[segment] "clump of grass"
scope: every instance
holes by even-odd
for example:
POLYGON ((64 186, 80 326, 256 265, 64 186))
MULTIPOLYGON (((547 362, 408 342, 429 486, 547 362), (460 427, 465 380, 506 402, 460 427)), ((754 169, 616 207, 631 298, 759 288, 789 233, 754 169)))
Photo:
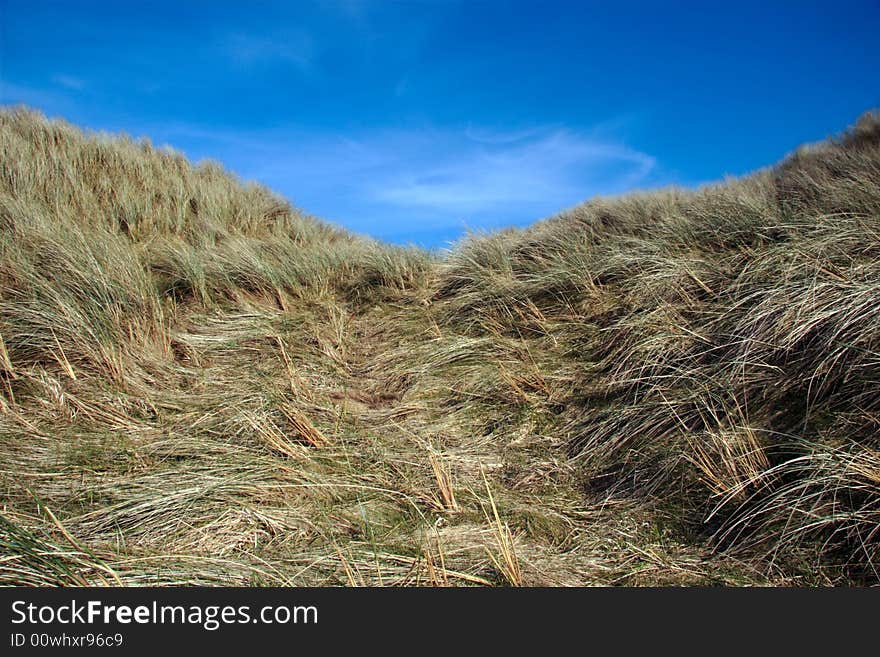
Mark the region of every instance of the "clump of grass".
POLYGON ((484 511, 487 523, 491 526, 498 550, 498 555, 487 549, 488 554, 494 565, 509 585, 518 587, 523 585, 523 578, 516 550, 514 538, 509 526, 501 520, 488 480, 483 472, 484 482, 488 498, 491 515, 486 511, 484 511))
POLYGON ((456 513, 461 511, 455 496, 452 475, 448 463, 444 461, 440 455, 436 453, 433 449, 429 449, 428 456, 436 482, 439 499, 439 506, 441 510, 452 513, 456 513))
POLYGON ((0 584, 5 586, 16 585, 41 586, 86 586, 93 582, 97 565, 93 558, 78 547, 64 546, 57 545, 17 524, 0 514, 0 546, 5 556, 0 562, 0 584))

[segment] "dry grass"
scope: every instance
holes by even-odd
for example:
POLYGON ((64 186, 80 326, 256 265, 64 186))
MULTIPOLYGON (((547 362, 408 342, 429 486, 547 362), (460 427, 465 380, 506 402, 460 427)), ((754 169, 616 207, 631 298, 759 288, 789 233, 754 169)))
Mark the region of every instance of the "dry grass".
POLYGON ((492 528, 498 551, 497 555, 492 551, 487 551, 493 563, 508 584, 517 587, 523 585, 523 578, 515 546, 515 541, 509 526, 501 520, 490 485, 484 474, 484 480, 491 514, 485 510, 484 511, 486 521, 492 528))
POLYGON ((880 537, 880 118, 869 114, 841 138, 803 149, 772 169, 694 191, 673 189, 591 202, 526 229, 470 236, 445 256, 380 244, 310 218, 263 188, 238 181, 213 164, 192 165, 177 154, 126 138, 91 135, 24 110, 6 110, 0 121, 0 585, 320 585, 877 584, 880 537))

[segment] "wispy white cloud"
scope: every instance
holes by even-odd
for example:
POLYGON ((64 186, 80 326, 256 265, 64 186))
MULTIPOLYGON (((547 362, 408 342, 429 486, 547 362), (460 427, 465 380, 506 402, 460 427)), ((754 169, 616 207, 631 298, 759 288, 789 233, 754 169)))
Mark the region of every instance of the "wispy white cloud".
POLYGON ((637 187, 665 182, 653 156, 627 146, 622 137, 613 138, 608 131, 575 131, 555 126, 537 126, 506 130, 483 127, 399 129, 346 134, 316 134, 289 126, 256 132, 216 129, 170 122, 152 136, 184 148, 190 156, 219 159, 244 178, 261 181, 314 214, 375 235, 402 235, 446 227, 446 234, 460 233, 465 225, 473 228, 526 224, 599 194, 615 194, 637 187))
POLYGON ((595 140, 566 130, 537 128, 510 133, 471 128, 462 134, 438 133, 427 138, 404 135, 394 139, 394 143, 404 146, 392 167, 380 173, 364 191, 377 200, 404 207, 441 209, 462 213, 474 213, 522 204, 567 204, 597 192, 612 192, 642 182, 655 166, 655 158, 619 143, 595 140))
POLYGON ((51 81, 55 84, 70 90, 79 91, 84 89, 86 85, 85 81, 83 79, 73 76, 59 73, 52 76, 51 81))
POLYGON ((484 144, 502 144, 522 141, 539 135, 543 133, 545 134, 553 129, 546 126, 507 130, 488 129, 483 126, 475 126, 470 122, 464 132, 465 136, 472 141, 484 144))
POLYGON ((283 33, 268 35, 260 35, 248 33, 233 33, 224 37, 222 46, 227 56, 239 64, 248 66, 258 64, 290 64, 304 72, 311 70, 316 52, 316 46, 312 37, 306 32, 299 30, 288 30, 283 33))

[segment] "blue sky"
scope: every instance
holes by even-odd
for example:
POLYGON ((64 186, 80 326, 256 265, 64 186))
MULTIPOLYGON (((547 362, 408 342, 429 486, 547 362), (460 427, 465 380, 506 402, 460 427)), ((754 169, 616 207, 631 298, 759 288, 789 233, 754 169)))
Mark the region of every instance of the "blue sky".
POLYGON ((880 106, 880 2, 570 2, 336 1, 316 2, 55 2, 0 0, 0 103, 23 103, 89 128, 124 132, 176 148, 195 160, 216 159, 245 179, 260 180, 310 213, 382 239, 440 247, 465 231, 526 224, 591 197, 668 184, 695 185, 771 164, 802 142, 822 139, 852 123, 862 111, 880 106))

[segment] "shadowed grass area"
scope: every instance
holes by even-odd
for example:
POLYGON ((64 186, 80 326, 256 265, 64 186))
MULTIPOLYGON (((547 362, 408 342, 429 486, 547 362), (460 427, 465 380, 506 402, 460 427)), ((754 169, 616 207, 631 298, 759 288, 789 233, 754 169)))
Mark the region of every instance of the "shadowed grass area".
POLYGON ((171 584, 331 585, 876 584, 880 535, 880 118, 869 113, 841 138, 803 148, 774 168, 693 191, 673 189, 590 202, 525 229, 470 236, 444 255, 391 246, 345 232, 305 215, 260 186, 241 183, 211 163, 194 166, 177 154, 125 138, 88 134, 25 110, 5 110, 0 122, 0 584, 50 585, 171 584))

